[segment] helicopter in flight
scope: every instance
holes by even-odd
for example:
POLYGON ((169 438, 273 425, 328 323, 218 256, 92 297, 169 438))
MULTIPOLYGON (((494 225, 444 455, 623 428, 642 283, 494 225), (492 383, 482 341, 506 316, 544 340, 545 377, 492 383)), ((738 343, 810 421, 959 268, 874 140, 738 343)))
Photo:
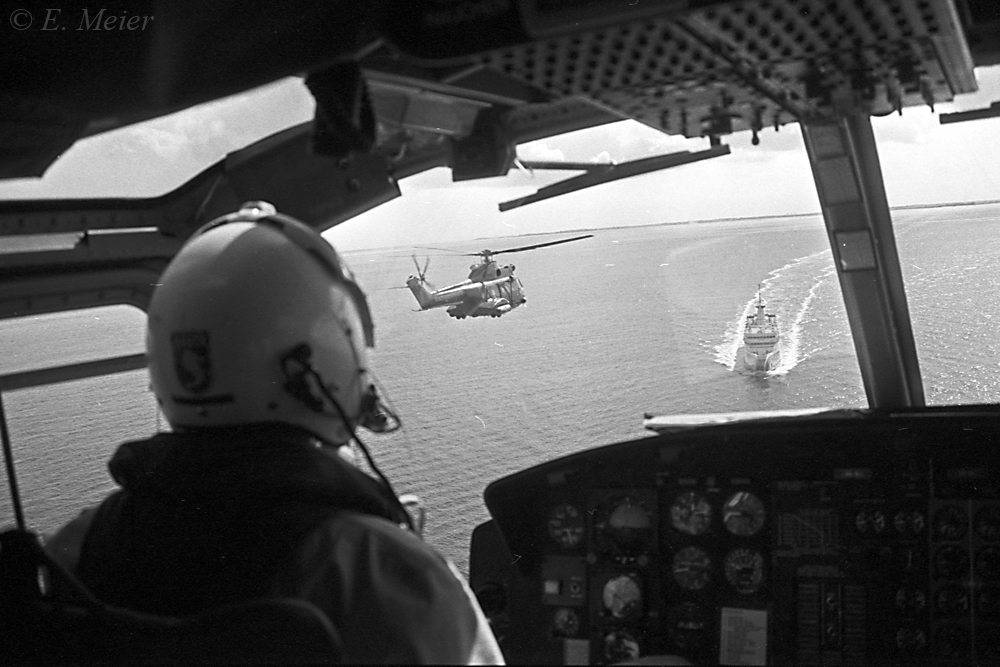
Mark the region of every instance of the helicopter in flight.
POLYGON ((462 254, 481 258, 471 266, 467 280, 439 289, 429 289, 425 275, 429 261, 428 257, 422 270, 414 255, 413 259, 418 273, 409 276, 405 284, 413 294, 422 311, 446 306, 448 315, 460 320, 469 317, 499 317, 525 303, 526 299, 523 284, 514 274, 515 266, 511 264, 501 266, 492 258, 500 254, 526 251, 590 238, 594 235, 589 234, 561 240, 501 250, 484 249, 478 252, 462 254))

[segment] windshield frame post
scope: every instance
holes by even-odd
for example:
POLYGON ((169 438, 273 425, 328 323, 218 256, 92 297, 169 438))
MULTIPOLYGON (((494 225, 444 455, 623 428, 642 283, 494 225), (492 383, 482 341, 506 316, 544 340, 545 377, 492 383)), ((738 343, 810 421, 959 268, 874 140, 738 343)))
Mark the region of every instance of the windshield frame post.
POLYGON ((887 198, 870 117, 866 112, 842 114, 836 120, 803 118, 801 125, 840 284, 869 406, 874 409, 891 409, 924 406, 925 400, 917 354, 887 198))

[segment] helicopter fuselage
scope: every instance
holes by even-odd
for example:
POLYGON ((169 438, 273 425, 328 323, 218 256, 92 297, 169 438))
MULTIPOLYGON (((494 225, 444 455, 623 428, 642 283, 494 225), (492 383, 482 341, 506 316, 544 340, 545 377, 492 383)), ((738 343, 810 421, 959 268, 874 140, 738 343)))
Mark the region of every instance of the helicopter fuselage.
POLYGON ((514 265, 498 266, 496 262, 491 261, 471 266, 470 277, 462 282, 434 291, 429 290, 419 276, 411 275, 406 283, 418 302, 422 310, 447 306, 449 315, 458 319, 469 317, 499 317, 521 305, 526 301, 523 285, 514 274, 514 265))
POLYGON ((515 264, 499 265, 493 258, 500 253, 521 252, 591 238, 591 234, 571 238, 500 250, 484 249, 475 253, 466 253, 481 258, 478 262, 470 266, 470 273, 465 281, 435 291, 427 290, 425 276, 427 261, 422 270, 414 255, 413 259, 418 275, 411 275, 406 283, 418 302, 422 310, 439 307, 447 307, 449 315, 458 319, 486 316, 499 317, 526 302, 522 283, 514 274, 515 264))

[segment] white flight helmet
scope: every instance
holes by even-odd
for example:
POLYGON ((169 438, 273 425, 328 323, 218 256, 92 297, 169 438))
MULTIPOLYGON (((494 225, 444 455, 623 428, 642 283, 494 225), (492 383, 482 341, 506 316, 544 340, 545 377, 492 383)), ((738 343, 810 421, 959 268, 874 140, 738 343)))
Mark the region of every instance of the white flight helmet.
POLYGON ((237 212, 212 221, 195 233, 166 269, 149 307, 146 346, 152 388, 168 422, 176 429, 182 429, 279 422, 301 426, 329 444, 340 445, 349 442, 356 424, 387 431, 375 392, 366 374, 366 347, 374 346, 372 321, 364 295, 333 248, 314 229, 279 213, 267 202, 248 202, 237 212))

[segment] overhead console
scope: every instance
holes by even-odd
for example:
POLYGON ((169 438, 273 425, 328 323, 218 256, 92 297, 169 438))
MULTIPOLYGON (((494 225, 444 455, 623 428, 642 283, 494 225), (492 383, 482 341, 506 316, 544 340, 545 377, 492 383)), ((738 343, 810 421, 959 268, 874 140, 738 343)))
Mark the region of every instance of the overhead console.
POLYGON ((581 452, 502 478, 487 487, 484 498, 494 520, 478 527, 473 536, 469 576, 510 663, 606 664, 648 656, 681 656, 697 664, 780 664, 819 665, 996 662, 1000 657, 1000 411, 989 407, 882 415, 843 412, 692 428, 581 452))

